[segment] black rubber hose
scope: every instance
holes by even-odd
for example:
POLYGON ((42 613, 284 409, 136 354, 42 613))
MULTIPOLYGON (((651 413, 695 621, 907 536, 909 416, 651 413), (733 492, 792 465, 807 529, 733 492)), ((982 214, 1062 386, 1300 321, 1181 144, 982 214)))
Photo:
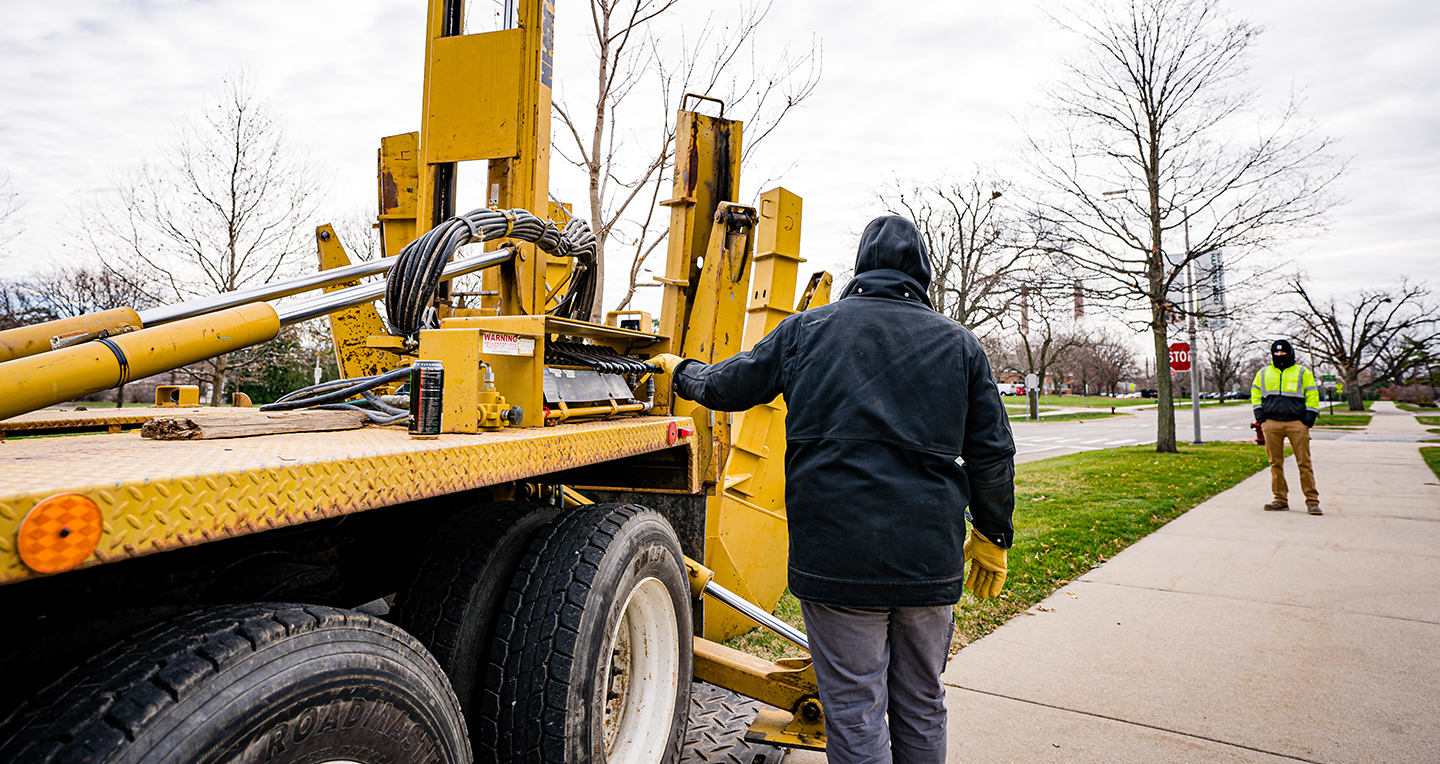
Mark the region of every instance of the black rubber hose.
POLYGON ((596 260, 596 241, 586 222, 577 218, 570 221, 564 231, 524 210, 505 211, 482 208, 445 221, 406 246, 397 257, 386 284, 386 312, 390 333, 412 339, 425 327, 427 308, 431 306, 443 269, 460 247, 468 244, 504 238, 533 242, 543 251, 558 257, 575 257, 588 273, 596 260))
POLYGON ((353 384, 346 387, 303 398, 275 402, 259 407, 263 411, 290 410, 313 407, 325 404, 338 403, 375 387, 408 377, 411 373, 411 367, 405 367, 387 373, 363 378, 359 380, 345 380, 353 384))
POLYGON ((394 424, 405 421, 409 418, 409 411, 398 414, 388 414, 384 412, 364 408, 357 405, 345 403, 331 403, 310 407, 317 410, 354 410, 365 414, 374 423, 383 425, 394 424))

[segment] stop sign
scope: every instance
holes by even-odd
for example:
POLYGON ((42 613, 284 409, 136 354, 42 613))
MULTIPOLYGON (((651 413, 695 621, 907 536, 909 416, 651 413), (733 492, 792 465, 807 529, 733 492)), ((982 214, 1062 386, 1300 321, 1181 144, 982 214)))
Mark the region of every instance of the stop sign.
POLYGON ((1184 342, 1177 342, 1169 345, 1169 365, 1172 370, 1178 372, 1188 371, 1191 367, 1191 349, 1189 344, 1184 342))

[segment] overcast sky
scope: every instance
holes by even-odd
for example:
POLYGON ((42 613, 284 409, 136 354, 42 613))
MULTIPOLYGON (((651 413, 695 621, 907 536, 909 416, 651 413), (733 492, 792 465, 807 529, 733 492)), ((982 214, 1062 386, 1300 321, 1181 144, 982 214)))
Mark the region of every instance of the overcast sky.
MULTIPOLYGON (((425 2, 394 0, 5 0, 5 23, 0 26, 0 172, 21 196, 20 231, 8 244, 7 274, 21 274, 50 258, 74 257, 63 232, 70 204, 108 189, 115 176, 164 147, 178 117, 194 113, 226 74, 247 67, 258 92, 284 117, 291 140, 306 151, 328 178, 328 208, 336 214, 373 209, 377 139, 419 128, 425 2)), ((855 235, 878 210, 874 192, 892 178, 924 180, 986 164, 1006 173, 1027 125, 1035 119, 1042 85, 1060 75, 1058 61, 1072 43, 1045 18, 1043 1, 984 2, 921 0, 901 4, 834 0, 780 0, 763 31, 763 50, 824 44, 824 73, 817 92, 768 142, 759 173, 788 167, 780 182, 806 200, 802 253, 813 267, 840 270, 852 260, 855 235)), ((1403 275, 1437 281, 1440 199, 1440 4, 1410 0, 1373 0, 1367 3, 1252 0, 1229 8, 1268 29, 1255 45, 1249 82, 1266 102, 1278 103, 1293 87, 1305 95, 1304 115, 1319 121, 1351 165, 1340 191, 1349 201, 1334 211, 1328 233, 1284 247, 1279 254, 1300 262, 1323 294, 1383 285, 1403 275)), ((575 0, 557 1, 557 93, 594 87, 583 78, 585 8, 575 0)), ((722 22, 735 13, 735 3, 685 0, 683 11, 668 22, 675 33, 696 30, 706 17, 722 22)), ((583 203, 583 185, 557 168, 556 196, 583 203)))

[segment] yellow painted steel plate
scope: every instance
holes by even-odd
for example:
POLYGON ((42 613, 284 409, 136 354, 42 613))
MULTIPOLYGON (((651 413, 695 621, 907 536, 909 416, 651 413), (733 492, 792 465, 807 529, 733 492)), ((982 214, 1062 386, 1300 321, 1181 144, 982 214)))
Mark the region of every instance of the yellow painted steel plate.
MULTIPOLYGON (((476 434, 443 435, 433 440, 412 440, 403 427, 372 427, 344 432, 304 433, 199 441, 152 441, 135 433, 10 441, 0 446, 0 584, 36 576, 22 563, 15 547, 19 524, 34 505, 58 493, 79 493, 96 501, 104 516, 103 535, 86 567, 209 541, 516 480, 664 449, 671 422, 693 427, 690 418, 653 416, 476 434)), ((679 443, 694 450, 693 436, 679 443)))

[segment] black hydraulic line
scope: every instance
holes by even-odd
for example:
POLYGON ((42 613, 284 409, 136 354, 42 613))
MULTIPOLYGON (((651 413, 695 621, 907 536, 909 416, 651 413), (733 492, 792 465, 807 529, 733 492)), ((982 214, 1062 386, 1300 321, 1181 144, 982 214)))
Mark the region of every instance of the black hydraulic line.
MULTIPOLYGON (((319 406, 325 404, 338 403, 375 387, 408 377, 412 371, 409 366, 386 373, 354 380, 344 380, 352 384, 346 387, 316 394, 309 397, 280 401, 262 406, 259 410, 266 411, 291 410, 319 406)), ((289 394, 281 398, 290 398, 289 394)))
POLYGON ((362 412, 374 423, 383 425, 401 423, 409 418, 409 412, 404 412, 397 414, 389 414, 382 411, 367 409, 357 405, 345 403, 332 403, 309 407, 314 410, 350 410, 362 412))
POLYGON ((275 404, 284 403, 305 396, 350 386, 373 380, 373 375, 350 379, 342 378, 321 383, 289 392, 274 401, 275 404))
POLYGON ((427 324, 426 312, 433 301, 442 271, 457 249, 468 244, 507 238, 535 243, 541 250, 558 257, 575 257, 588 274, 596 259, 596 242, 587 222, 573 218, 563 232, 555 225, 524 210, 495 210, 483 208, 447 220, 431 229, 404 248, 398 256, 387 281, 385 299, 387 318, 391 334, 413 339, 427 324))

